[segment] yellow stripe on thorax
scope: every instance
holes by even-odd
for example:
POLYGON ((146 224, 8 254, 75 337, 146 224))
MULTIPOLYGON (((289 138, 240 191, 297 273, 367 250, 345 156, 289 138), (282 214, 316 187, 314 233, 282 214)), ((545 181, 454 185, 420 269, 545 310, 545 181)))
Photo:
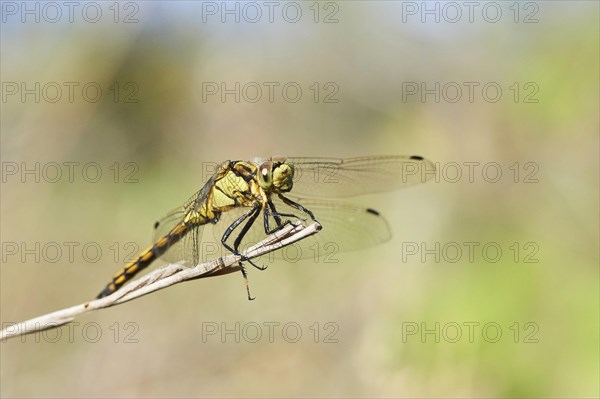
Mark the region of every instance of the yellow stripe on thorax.
POLYGON ((234 166, 235 170, 229 170, 217 179, 211 192, 211 205, 214 210, 221 212, 236 206, 249 206, 254 203, 256 199, 261 197, 260 193, 260 188, 256 182, 255 176, 256 170, 256 165, 244 162, 237 162, 234 166))

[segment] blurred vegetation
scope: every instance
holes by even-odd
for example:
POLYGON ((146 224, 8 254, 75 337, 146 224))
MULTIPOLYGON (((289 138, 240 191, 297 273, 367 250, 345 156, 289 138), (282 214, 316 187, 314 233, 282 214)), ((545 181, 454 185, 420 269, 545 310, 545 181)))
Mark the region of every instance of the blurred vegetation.
POLYGON ((507 177, 490 184, 477 175, 474 182, 440 182, 354 201, 381 210, 394 230, 394 240, 381 248, 340 256, 340 264, 274 263, 266 272, 249 271, 255 302, 246 301, 241 276, 232 276, 187 284, 86 318, 80 323, 98 323, 104 335, 98 342, 67 338, 67 326, 57 343, 32 338, 1 343, 1 396, 6 397, 282 397, 599 397, 599 284, 598 227, 599 37, 598 2, 539 2, 538 24, 514 23, 509 16, 498 22, 421 23, 417 17, 402 23, 402 2, 339 2, 338 24, 312 23, 308 3, 301 3, 306 17, 299 22, 220 23, 218 17, 202 23, 202 2, 139 2, 138 23, 122 24, 105 17, 98 23, 21 23, 13 18, 2 24, 2 82, 94 82, 104 89, 101 101, 21 102, 18 96, 2 102, 1 147, 2 163, 97 162, 105 175, 96 183, 88 183, 76 173, 74 181, 36 182, 11 177, 1 185, 2 243, 97 242, 106 251, 98 263, 62 260, 54 263, 4 256, 1 272, 1 323, 14 322, 87 300, 101 288, 124 259, 114 259, 110 247, 132 242, 141 248, 150 243, 152 222, 199 189, 207 177, 205 163, 274 155, 339 157, 378 154, 419 154, 440 163, 499 162, 507 177), (220 102, 218 95, 203 102, 202 82, 281 82, 298 82, 304 91, 301 101, 220 102), (300 323, 304 336, 297 344, 278 339, 253 343, 202 339, 203 323, 300 323), (501 101, 421 101, 417 95, 403 100, 405 82, 496 82, 504 89, 501 101), (497 242, 505 251, 499 262, 486 262, 479 253, 472 263, 464 257, 456 263, 412 256, 402 259, 402 243, 497 242), (430 328, 456 323, 464 328, 460 342, 404 334, 413 323, 430 328), (473 343, 466 340, 464 323, 499 323, 503 334, 498 342, 488 342, 477 328, 473 343), (536 163, 538 183, 513 183, 509 165, 536 163), (336 83, 338 103, 314 102, 310 88, 312 84, 336 83), (537 84, 536 103, 513 102, 513 82, 537 84), (337 343, 314 343, 311 325, 337 324, 337 343), (537 264, 514 260, 509 245, 537 244, 537 264), (125 323, 135 323, 137 343, 124 343, 125 323), (535 342, 524 342, 526 322, 536 325, 535 342), (518 343, 510 326, 518 323, 518 343), (113 164, 120 173, 115 184, 113 164))

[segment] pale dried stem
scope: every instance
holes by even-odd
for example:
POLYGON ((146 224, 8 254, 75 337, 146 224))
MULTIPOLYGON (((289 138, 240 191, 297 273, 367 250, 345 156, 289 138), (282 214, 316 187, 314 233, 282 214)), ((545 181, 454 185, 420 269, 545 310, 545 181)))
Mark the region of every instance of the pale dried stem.
MULTIPOLYGON (((231 254, 209 262, 203 263, 191 268, 178 264, 169 264, 129 283, 114 293, 106 297, 90 301, 28 320, 10 325, 0 332, 0 340, 5 341, 6 339, 61 326, 74 320, 76 316, 88 312, 124 303, 142 296, 185 281, 201 278, 227 274, 240 270, 239 263, 241 256, 231 254)), ((318 232, 321 228, 320 224, 316 222, 305 227, 301 223, 287 225, 279 231, 269 236, 264 240, 242 252, 244 256, 251 259, 274 251, 303 239, 318 232)))

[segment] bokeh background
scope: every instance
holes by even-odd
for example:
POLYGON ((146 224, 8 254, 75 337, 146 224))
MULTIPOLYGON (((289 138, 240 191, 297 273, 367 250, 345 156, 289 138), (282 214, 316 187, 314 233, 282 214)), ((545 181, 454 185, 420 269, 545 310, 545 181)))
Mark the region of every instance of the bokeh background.
POLYGON ((79 3, 49 7, 43 2, 2 2, 1 55, 2 256, 0 320, 3 326, 91 299, 133 251, 150 244, 153 221, 197 191, 207 177, 206 166, 223 160, 275 155, 339 157, 386 154, 420 154, 440 164, 437 181, 399 191, 353 199, 384 213, 394 233, 392 241, 376 248, 338 256, 339 263, 278 261, 265 272, 249 271, 255 301, 247 302, 241 276, 236 274, 183 284, 115 308, 87 315, 71 327, 1 343, 0 395, 12 397, 599 397, 598 145, 599 119, 599 7, 597 1, 477 2, 471 14, 463 3, 364 1, 275 3, 271 19, 267 3, 147 1, 79 3), (233 89, 240 82, 240 100, 207 91, 223 84, 233 89), (281 88, 292 81, 303 90, 297 102, 281 88), (409 93, 410 88, 436 88, 440 97, 409 93), (494 92, 481 93, 486 83, 503 90, 496 102, 494 92), (252 103, 256 84, 263 88, 262 98, 252 103), (469 162, 478 163, 472 179, 467 175, 469 162), (478 243, 471 260, 465 243, 478 243), (272 102, 265 82, 276 83, 272 102), (456 85, 463 89, 462 97, 454 102, 456 85), (475 85, 472 101, 465 82, 475 85), (457 164, 463 176, 453 181, 457 164), (496 164, 503 176, 494 181, 496 164), (492 245, 488 258, 480 249, 492 245), (456 244, 464 253, 455 260, 456 244), (263 334, 254 343, 257 325, 263 334))

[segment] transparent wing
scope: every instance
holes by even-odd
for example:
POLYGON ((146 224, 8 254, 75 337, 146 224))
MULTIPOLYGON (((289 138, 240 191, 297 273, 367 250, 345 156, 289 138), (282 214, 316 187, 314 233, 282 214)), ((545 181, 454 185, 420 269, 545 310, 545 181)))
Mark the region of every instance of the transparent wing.
POLYGON ((295 165, 294 183, 290 195, 297 197, 332 197, 347 197, 393 190, 402 187, 424 182, 435 175, 435 164, 419 156, 372 156, 374 157, 342 158, 286 158, 295 165))
MULTIPOLYGON (((193 266, 197 264, 199 259, 199 249, 201 245, 202 237, 202 226, 197 226, 189 232, 179 241, 171 246, 159 259, 170 263, 183 262, 189 266, 193 266)), ((176 226, 183 221, 187 212, 183 206, 172 211, 155 223, 154 228, 153 243, 164 237, 176 226)))
MULTIPOLYGON (((342 203, 313 199, 305 199, 300 203, 312 212, 323 227, 319 233, 273 253, 263 257, 273 259, 283 259, 292 262, 302 259, 312 259, 323 262, 335 262, 336 254, 371 247, 388 241, 391 237, 389 226, 383 217, 377 212, 371 209, 342 203)), ((241 243, 240 251, 262 240, 266 237, 264 225, 264 214, 262 213, 252 226, 241 243)), ((219 243, 224 232, 231 223, 249 209, 234 209, 223 214, 221 220, 213 228, 213 243, 219 243)), ((305 225, 311 222, 310 218, 305 214, 285 204, 278 198, 272 199, 278 213, 296 216, 281 216, 282 222, 289 221, 296 222, 301 218, 306 219, 305 225)), ((229 243, 233 244, 240 230, 238 229, 230 236, 229 243)), ((276 220, 271 215, 269 222, 271 228, 276 226, 276 220)))
POLYGON ((183 220, 187 212, 183 205, 182 207, 176 208, 171 211, 154 223, 153 236, 153 242, 157 241, 161 238, 165 236, 179 223, 183 220))
MULTIPOLYGON (((179 241, 170 247, 160 258, 161 260, 172 263, 179 262, 183 262, 191 266, 198 264, 199 258, 200 248, 202 241, 202 226, 197 226, 190 231, 179 241)), ((167 235, 176 226, 184 220, 187 213, 196 209, 198 205, 203 202, 209 190, 212 183, 212 178, 204 187, 193 195, 180 207, 174 209, 154 224, 153 242, 156 242, 167 235)))

